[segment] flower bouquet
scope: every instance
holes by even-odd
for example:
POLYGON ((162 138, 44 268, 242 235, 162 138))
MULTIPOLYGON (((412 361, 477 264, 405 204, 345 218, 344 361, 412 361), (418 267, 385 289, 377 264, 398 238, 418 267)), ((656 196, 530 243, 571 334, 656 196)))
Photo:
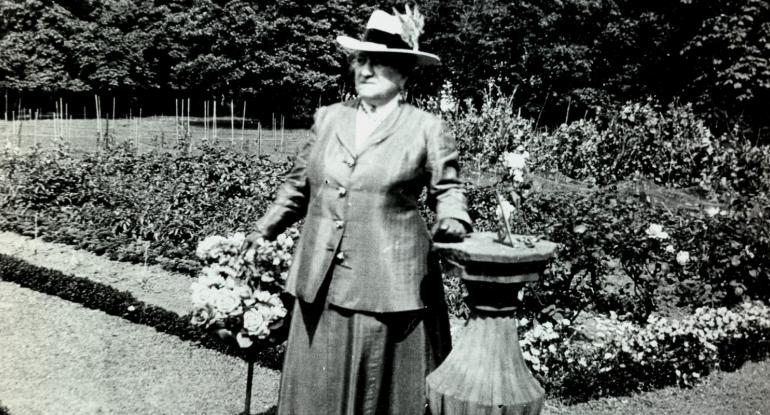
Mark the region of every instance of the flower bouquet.
POLYGON ((283 341, 287 332, 287 309, 284 304, 283 289, 292 257, 291 253, 298 231, 292 228, 274 241, 258 240, 255 248, 244 252, 240 251, 246 236, 242 233, 236 233, 227 237, 217 235, 209 236, 199 243, 196 254, 205 265, 191 287, 193 309, 191 324, 205 327, 226 341, 235 341, 241 348, 253 350, 283 341))

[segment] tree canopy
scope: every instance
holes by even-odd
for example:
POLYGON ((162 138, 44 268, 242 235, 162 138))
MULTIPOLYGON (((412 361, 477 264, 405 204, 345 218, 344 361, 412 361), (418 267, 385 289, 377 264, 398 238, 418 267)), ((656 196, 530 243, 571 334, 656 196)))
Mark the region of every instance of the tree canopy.
MULTIPOLYGON (((763 112, 770 102, 770 6, 765 0, 658 0, 643 2, 626 0, 424 0, 417 2, 428 19, 420 47, 442 56, 443 66, 419 71, 412 85, 415 95, 435 93, 445 79, 454 82, 461 98, 478 96, 491 79, 507 92, 517 91, 515 104, 528 114, 543 114, 544 123, 564 121, 568 107, 576 118, 613 103, 652 97, 665 102, 676 100, 691 102, 716 125, 726 128, 739 121, 765 137, 770 123, 763 112)), ((308 116, 319 102, 328 104, 350 90, 345 55, 332 39, 339 34, 360 35, 364 22, 374 8, 359 1, 229 0, 85 0, 0 0, 0 88, 17 93, 102 93, 127 96, 148 96, 171 93, 182 96, 256 99, 264 111, 277 110, 308 116)), ((389 0, 376 5, 381 9, 403 8, 404 0, 389 0)))

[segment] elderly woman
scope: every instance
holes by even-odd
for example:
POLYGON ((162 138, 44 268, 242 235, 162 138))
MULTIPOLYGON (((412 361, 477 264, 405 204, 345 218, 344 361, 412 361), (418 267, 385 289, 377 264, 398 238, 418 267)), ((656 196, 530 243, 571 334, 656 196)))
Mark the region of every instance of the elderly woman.
POLYGON ((371 15, 363 41, 340 35, 337 40, 345 48, 353 52, 352 67, 358 99, 321 108, 316 113, 311 136, 298 155, 274 202, 257 224, 257 231, 248 238, 273 238, 287 226, 304 216, 305 223, 287 282, 287 291, 296 297, 283 369, 278 408, 278 414, 423 414, 426 407, 425 378, 448 353, 448 322, 440 276, 429 264, 431 238, 418 211, 418 196, 427 185, 430 206, 438 213, 433 239, 458 240, 471 228, 460 180, 454 139, 437 117, 402 102, 399 95, 415 65, 439 63, 438 57, 418 50, 415 28, 421 26, 418 11, 398 17, 379 10, 371 15))

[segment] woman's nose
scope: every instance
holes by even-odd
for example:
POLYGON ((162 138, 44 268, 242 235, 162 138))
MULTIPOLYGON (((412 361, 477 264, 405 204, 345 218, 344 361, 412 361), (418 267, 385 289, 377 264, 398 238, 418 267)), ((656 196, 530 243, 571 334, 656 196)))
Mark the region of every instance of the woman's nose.
POLYGON ((374 72, 373 70, 373 66, 370 59, 366 59, 361 62, 360 62, 358 66, 359 68, 360 74, 366 76, 371 76, 374 72))

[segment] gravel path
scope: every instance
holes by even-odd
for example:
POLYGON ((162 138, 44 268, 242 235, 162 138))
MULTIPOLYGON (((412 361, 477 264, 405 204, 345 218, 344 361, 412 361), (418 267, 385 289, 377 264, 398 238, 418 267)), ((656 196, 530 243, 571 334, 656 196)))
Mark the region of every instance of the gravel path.
MULTIPOLYGON (((220 414, 235 415, 243 410, 247 364, 241 360, 209 350, 116 317, 6 282, 0 283, 0 401, 13 415, 60 414, 220 414)), ((260 413, 275 404, 280 373, 255 366, 252 413, 260 413)))
POLYGON ((23 259, 31 264, 56 270, 67 274, 90 279, 97 282, 111 286, 116 289, 129 292, 139 300, 185 316, 192 309, 189 296, 192 279, 188 276, 167 271, 156 265, 143 266, 124 262, 113 261, 105 257, 96 255, 87 251, 75 249, 71 246, 34 239, 10 232, 0 232, 0 253, 23 259))

